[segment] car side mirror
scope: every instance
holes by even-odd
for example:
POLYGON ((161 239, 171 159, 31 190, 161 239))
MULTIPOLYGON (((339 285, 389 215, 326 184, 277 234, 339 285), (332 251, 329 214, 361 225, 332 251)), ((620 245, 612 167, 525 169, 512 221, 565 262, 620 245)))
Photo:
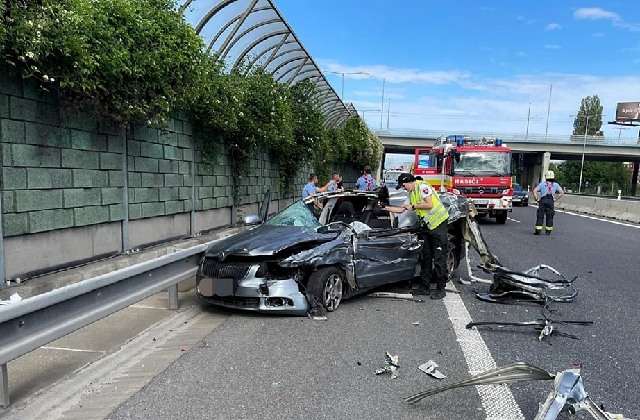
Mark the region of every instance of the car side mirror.
POLYGON ((245 217, 244 220, 245 225, 249 225, 248 226, 260 224, 262 221, 261 217, 260 216, 256 214, 252 214, 245 217))

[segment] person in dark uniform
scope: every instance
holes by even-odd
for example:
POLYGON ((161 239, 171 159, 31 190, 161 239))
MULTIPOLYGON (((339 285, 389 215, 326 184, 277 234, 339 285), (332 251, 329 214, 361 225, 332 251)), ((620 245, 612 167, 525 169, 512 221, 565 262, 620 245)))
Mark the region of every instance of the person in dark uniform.
POLYGON ((399 213, 406 211, 414 211, 421 220, 422 230, 420 237, 424 240, 421 255, 421 274, 422 284, 416 293, 422 295, 431 295, 431 299, 441 299, 446 296, 445 287, 448 278, 447 263, 446 265, 448 239, 447 226, 449 215, 437 192, 427 181, 419 180, 409 173, 401 173, 398 178, 396 189, 403 188, 409 192, 410 204, 405 204, 400 207, 386 206, 385 209, 392 212, 399 213))
POLYGON ((558 200, 563 196, 564 192, 560 185, 554 180, 554 172, 550 170, 545 174, 545 182, 543 182, 534 188, 533 193, 535 199, 538 204, 537 216, 534 235, 540 235, 544 226, 546 235, 550 235, 554 225, 554 216, 555 212, 554 207, 554 202, 558 200), (545 215, 546 217, 546 224, 545 221, 545 215))

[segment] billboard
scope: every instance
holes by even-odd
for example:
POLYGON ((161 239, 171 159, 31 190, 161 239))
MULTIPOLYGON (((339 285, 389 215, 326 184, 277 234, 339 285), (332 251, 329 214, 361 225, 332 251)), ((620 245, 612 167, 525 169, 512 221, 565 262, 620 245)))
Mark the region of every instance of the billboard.
POLYGON ((616 115, 616 121, 640 121, 640 102, 623 102, 617 104, 616 115))

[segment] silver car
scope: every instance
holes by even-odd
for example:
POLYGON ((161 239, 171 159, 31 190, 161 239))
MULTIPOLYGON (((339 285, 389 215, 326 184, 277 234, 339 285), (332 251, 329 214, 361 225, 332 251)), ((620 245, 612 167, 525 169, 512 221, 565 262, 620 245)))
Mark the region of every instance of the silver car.
MULTIPOLYGON (((409 211, 397 216, 383 209, 381 202, 396 205, 408 199, 405 191, 393 192, 391 197, 385 187, 375 191, 350 191, 323 193, 297 201, 267 220, 270 193, 261 204, 260 215, 250 216, 245 221, 257 225, 212 245, 203 256, 197 275, 197 295, 205 302, 226 307, 262 312, 304 315, 315 305, 320 305, 330 312, 337 309, 342 300, 386 284, 410 280, 416 275, 422 243, 419 237, 419 224, 415 213, 409 211), (313 205, 314 197, 324 203, 322 211, 313 205)), ((462 242, 461 233, 456 221, 469 211, 465 199, 459 196, 449 196, 444 201, 450 208, 450 254, 448 262, 451 272, 458 266, 462 242)))

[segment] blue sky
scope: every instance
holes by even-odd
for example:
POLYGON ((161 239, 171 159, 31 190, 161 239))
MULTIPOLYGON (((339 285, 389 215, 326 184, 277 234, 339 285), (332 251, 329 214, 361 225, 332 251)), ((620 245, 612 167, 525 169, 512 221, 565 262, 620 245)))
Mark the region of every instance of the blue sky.
POLYGON ((633 12, 633 2, 612 0, 606 1, 541 0, 529 1, 497 0, 460 0, 455 2, 442 0, 273 0, 276 5, 337 92, 341 93, 341 75, 328 72, 367 72, 370 76, 345 74, 344 101, 354 103, 372 129, 377 130, 381 124, 382 88, 384 79, 384 109, 382 125, 392 130, 411 129, 444 130, 452 132, 524 133, 529 125, 529 133, 544 135, 548 120, 548 133, 569 135, 572 131, 573 117, 579 109, 581 99, 590 95, 598 95, 604 108, 603 129, 606 136, 638 137, 638 128, 619 130, 605 122, 614 119, 617 102, 640 102, 640 16, 633 12))

